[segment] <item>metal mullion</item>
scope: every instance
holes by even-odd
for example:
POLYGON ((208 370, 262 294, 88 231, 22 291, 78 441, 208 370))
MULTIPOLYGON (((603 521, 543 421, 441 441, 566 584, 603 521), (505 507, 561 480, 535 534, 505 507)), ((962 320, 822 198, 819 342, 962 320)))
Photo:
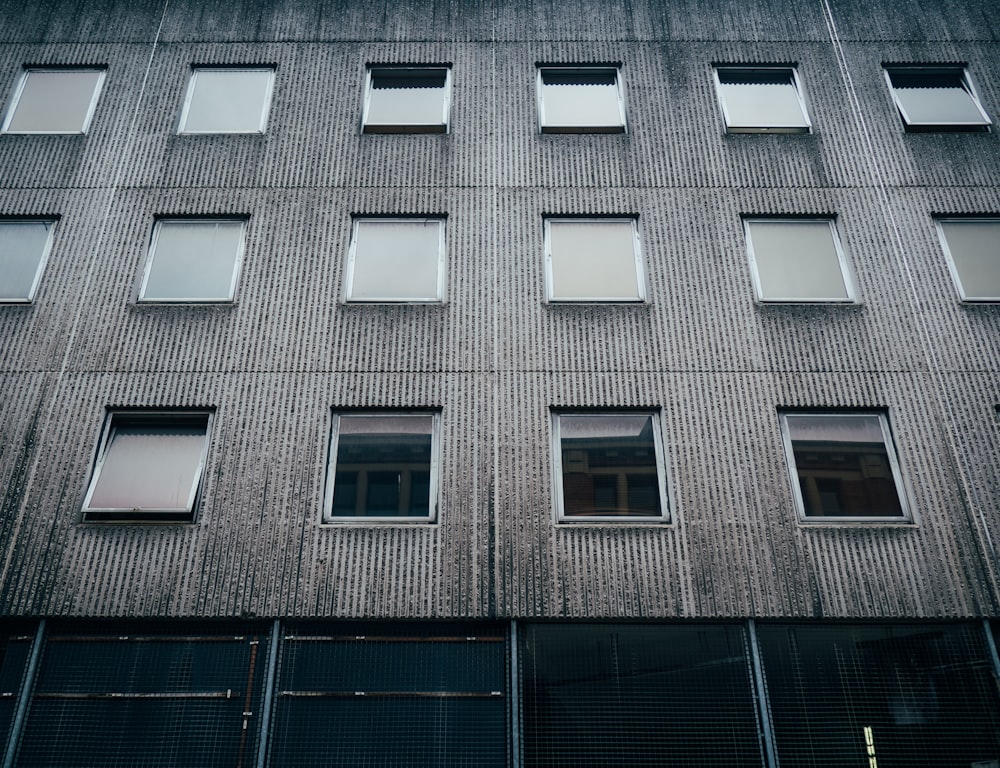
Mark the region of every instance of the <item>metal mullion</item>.
POLYGON ((225 691, 187 692, 106 692, 98 693, 48 692, 35 694, 34 699, 61 700, 177 700, 220 699, 233 700, 241 696, 242 692, 229 689, 225 691))
POLYGON ((22 682, 14 719, 9 733, 7 747, 4 758, 3 768, 12 768, 34 686, 37 669, 45 636, 45 619, 41 619, 35 634, 26 670, 22 682))

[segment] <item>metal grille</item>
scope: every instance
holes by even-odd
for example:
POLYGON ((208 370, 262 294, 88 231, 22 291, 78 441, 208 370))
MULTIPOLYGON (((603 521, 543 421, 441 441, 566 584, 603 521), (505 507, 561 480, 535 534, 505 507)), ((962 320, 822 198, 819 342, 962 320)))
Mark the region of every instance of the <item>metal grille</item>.
POLYGON ((232 626, 219 628, 172 623, 168 626, 127 627, 94 624, 57 627, 47 636, 17 757, 17 765, 24 766, 245 766, 255 763, 261 688, 265 676, 266 638, 258 627, 232 626))
POLYGON ((279 664, 271 763, 283 766, 505 766, 507 761, 506 636, 503 626, 408 625, 380 626, 315 625, 286 628, 279 664))
POLYGON ((678 626, 612 625, 561 625, 529 625, 524 634, 522 677, 525 761, 528 766, 609 766, 762 766, 762 753, 744 628, 725 625, 678 626))
POLYGON ((780 763, 796 767, 907 768, 924 765, 966 766, 1000 760, 998 695, 985 649, 981 624, 826 626, 758 626, 758 632, 780 763))

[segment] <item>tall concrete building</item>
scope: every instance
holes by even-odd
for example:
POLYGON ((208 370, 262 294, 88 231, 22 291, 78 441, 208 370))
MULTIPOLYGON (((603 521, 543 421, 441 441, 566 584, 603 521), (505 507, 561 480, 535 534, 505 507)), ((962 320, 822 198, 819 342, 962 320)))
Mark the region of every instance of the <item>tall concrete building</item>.
POLYGON ((0 709, 4 766, 925 766, 1000 767, 1000 414, 1000 15, 995 0, 411 0, 146 0, 1 2, 0 59, 0 709))

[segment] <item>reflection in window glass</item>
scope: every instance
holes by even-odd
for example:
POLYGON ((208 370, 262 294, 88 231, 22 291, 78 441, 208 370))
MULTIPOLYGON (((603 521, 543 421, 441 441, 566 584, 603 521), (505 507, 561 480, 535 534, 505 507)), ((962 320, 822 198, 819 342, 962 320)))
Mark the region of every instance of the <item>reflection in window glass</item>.
POLYGON ((1000 301, 1000 218, 938 219, 937 225, 942 245, 947 256, 962 299, 966 301, 1000 301))
POLYGON ((716 70, 716 82, 725 117, 728 132, 807 132, 810 126, 795 73, 792 68, 762 68, 720 67, 716 70))
POLYGON ((592 67, 588 68, 543 68, 539 70, 539 101, 541 132, 625 132, 625 119, 619 71, 615 68, 592 67))
POLYGON ((180 133, 259 133, 264 131, 271 97, 274 69, 231 69, 199 68, 192 72, 180 125, 180 133))
POLYGON ((428 521, 434 519, 436 506, 435 449, 434 441, 436 418, 435 414, 395 414, 391 415, 343 415, 335 417, 334 436, 331 445, 331 465, 335 468, 333 476, 328 478, 326 519, 360 518, 365 519, 407 519, 428 521))
POLYGON ((85 518, 89 520, 112 519, 185 520, 191 517, 203 469, 208 435, 209 414, 165 414, 115 413, 110 416, 84 506, 85 518))
POLYGON ((641 301, 644 297, 641 262, 635 219, 546 219, 546 253, 550 301, 641 301))
POLYGON ((749 251, 759 298, 763 301, 789 302, 806 301, 850 301, 853 297, 853 290, 846 267, 846 260, 832 220, 787 220, 747 219, 745 223, 749 251))
POLYGON ((55 221, 0 220, 0 302, 26 302, 32 300, 48 253, 51 233, 55 225, 55 221))
POLYGON ((407 301, 439 301, 442 297, 444 245, 444 220, 439 218, 415 219, 359 219, 355 221, 354 236, 349 258, 347 300, 352 301, 390 302, 407 301))
POLYGON ((786 413, 781 415, 786 449, 793 472, 793 483, 801 513, 808 518, 900 519, 908 516, 896 459, 888 433, 885 417, 880 414, 828 414, 786 413))
POLYGON ((220 221, 210 220, 162 220, 157 222, 140 296, 140 301, 175 302, 212 302, 232 300, 243 246, 245 222, 241 220, 220 221))
POLYGON ((625 517, 646 518, 665 518, 666 505, 659 473, 659 439, 653 414, 629 413, 603 414, 562 414, 554 416, 558 447, 556 463, 560 518, 585 518, 589 520, 613 520, 625 517))
POLYGON ((964 67, 894 67, 885 70, 895 102, 908 131, 933 130, 952 130, 979 131, 986 130, 991 121, 980 103, 964 67))
POLYGON ((83 133, 87 130, 105 74, 104 69, 58 70, 30 69, 25 72, 4 126, 4 131, 10 133, 83 133))
POLYGON ((448 126, 450 70, 446 67, 385 67, 370 69, 363 122, 365 132, 445 132, 448 126))

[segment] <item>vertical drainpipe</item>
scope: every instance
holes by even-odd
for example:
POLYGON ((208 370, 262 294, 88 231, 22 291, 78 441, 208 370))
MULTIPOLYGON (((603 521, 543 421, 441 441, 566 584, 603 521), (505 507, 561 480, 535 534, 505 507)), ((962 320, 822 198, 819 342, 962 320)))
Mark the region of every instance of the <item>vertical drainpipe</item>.
POLYGON ((511 764, 513 768, 521 768, 521 744, 519 690, 519 658, 518 629, 516 620, 511 619, 510 632, 510 678, 508 682, 510 693, 509 699, 510 705, 511 738, 510 742, 511 746, 512 758, 511 764))

